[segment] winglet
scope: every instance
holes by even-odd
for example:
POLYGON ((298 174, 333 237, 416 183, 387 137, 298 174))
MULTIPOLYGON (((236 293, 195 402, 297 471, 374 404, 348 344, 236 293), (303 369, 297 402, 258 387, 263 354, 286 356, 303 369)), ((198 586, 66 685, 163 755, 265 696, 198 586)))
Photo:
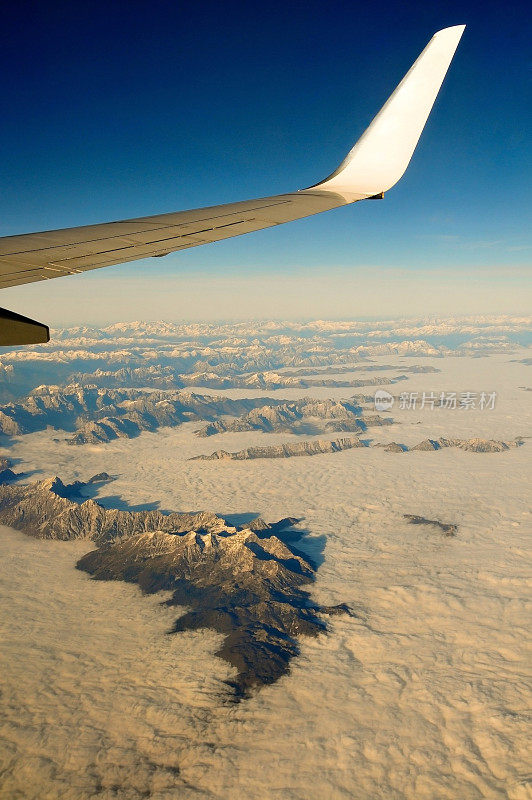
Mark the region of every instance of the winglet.
POLYGON ((403 175, 409 163, 464 30, 465 24, 441 30, 435 34, 396 89, 336 171, 323 181, 311 188, 330 191, 343 195, 348 202, 365 197, 375 196, 391 188, 403 175))

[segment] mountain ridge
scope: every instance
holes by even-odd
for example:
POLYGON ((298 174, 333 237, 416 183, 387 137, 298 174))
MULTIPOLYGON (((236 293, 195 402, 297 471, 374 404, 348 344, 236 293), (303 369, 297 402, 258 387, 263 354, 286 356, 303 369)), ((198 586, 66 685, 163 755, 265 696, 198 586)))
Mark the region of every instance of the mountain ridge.
POLYGON ((0 523, 37 538, 69 540, 93 540, 97 547, 79 559, 76 566, 98 580, 119 580, 136 583, 145 594, 171 590, 173 596, 165 604, 187 609, 175 621, 171 633, 208 628, 224 634, 223 644, 216 654, 236 668, 236 676, 227 682, 234 700, 246 699, 258 687, 274 682, 289 671, 291 659, 299 654, 298 636, 316 636, 327 631, 322 614, 350 613, 346 605, 328 607, 314 603, 305 587, 315 581, 317 566, 301 549, 306 532, 296 527, 301 520, 289 517, 270 524, 259 518, 238 526, 229 525, 222 517, 207 511, 191 513, 107 509, 82 493, 89 487, 110 478, 105 472, 85 481, 65 484, 56 476, 27 485, 0 485, 0 523))

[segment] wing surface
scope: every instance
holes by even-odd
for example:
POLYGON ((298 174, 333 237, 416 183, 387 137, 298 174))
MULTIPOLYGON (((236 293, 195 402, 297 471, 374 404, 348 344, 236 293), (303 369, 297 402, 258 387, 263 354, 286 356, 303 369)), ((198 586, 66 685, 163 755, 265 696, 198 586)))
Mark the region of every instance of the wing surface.
POLYGON ((345 205, 344 198, 332 192, 313 190, 193 210, 100 224, 0 238, 0 288, 79 273, 84 271, 148 257, 164 256, 169 253, 259 230, 345 205))

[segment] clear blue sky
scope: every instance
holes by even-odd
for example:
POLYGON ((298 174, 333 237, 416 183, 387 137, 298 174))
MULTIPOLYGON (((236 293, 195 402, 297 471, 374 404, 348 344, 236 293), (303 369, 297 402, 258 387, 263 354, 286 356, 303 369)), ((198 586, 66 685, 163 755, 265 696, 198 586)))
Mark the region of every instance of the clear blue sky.
POLYGON ((487 270, 497 292, 507 269, 505 311, 510 309, 513 290, 519 308, 530 258, 530 152, 527 138, 530 115, 530 30, 524 4, 395 2, 184 3, 155 1, 147 3, 30 3, 4 8, 0 33, 2 72, 0 236, 158 213, 262 196, 302 188, 324 177, 337 166, 437 28, 464 23, 468 26, 406 177, 380 202, 362 203, 285 226, 156 260, 99 271, 85 278, 70 278, 4 292, 26 314, 21 300, 52 297, 52 289, 76 297, 76 280, 96 293, 104 282, 156 273, 170 279, 179 276, 228 276, 249 281, 252 276, 314 274, 322 281, 329 271, 400 270, 402 275, 487 270))

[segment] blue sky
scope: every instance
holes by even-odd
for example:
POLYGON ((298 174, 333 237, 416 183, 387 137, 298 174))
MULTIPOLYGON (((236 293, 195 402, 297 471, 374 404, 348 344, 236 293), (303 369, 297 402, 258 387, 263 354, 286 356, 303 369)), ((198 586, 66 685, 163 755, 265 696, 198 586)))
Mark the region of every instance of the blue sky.
MULTIPOLYGON (((383 202, 362 203, 277 228, 167 257, 4 292, 3 304, 39 316, 38 305, 46 304, 55 322, 66 321, 81 292, 80 313, 94 317, 157 317, 157 295, 149 285, 148 276, 160 275, 178 317, 193 310, 179 288, 203 281, 199 297, 226 277, 238 288, 239 278, 265 315, 275 308, 275 281, 315 276, 317 288, 330 276, 341 295, 342 279, 367 285, 369 316, 376 313, 370 301, 372 275, 401 275, 403 314, 418 313, 413 302, 419 277, 436 298, 443 281, 452 307, 452 276, 457 276, 456 291, 472 291, 471 304, 463 311, 523 310, 530 260, 530 159, 527 138, 530 110, 530 32, 524 5, 492 3, 358 3, 320 2, 256 4, 230 1, 222 3, 73 3, 27 4, 4 15, 1 33, 2 88, 0 236, 165 212, 267 195, 304 187, 323 178, 336 167, 437 29, 464 22, 468 26, 409 169, 383 202), (271 278, 269 305, 260 306, 266 278, 271 278), (105 293, 114 298, 111 308, 104 303, 105 293)), ((328 316, 346 300, 332 296, 320 309, 318 288, 310 306, 328 316)), ((295 315, 304 317, 309 301, 296 303, 295 315)))

